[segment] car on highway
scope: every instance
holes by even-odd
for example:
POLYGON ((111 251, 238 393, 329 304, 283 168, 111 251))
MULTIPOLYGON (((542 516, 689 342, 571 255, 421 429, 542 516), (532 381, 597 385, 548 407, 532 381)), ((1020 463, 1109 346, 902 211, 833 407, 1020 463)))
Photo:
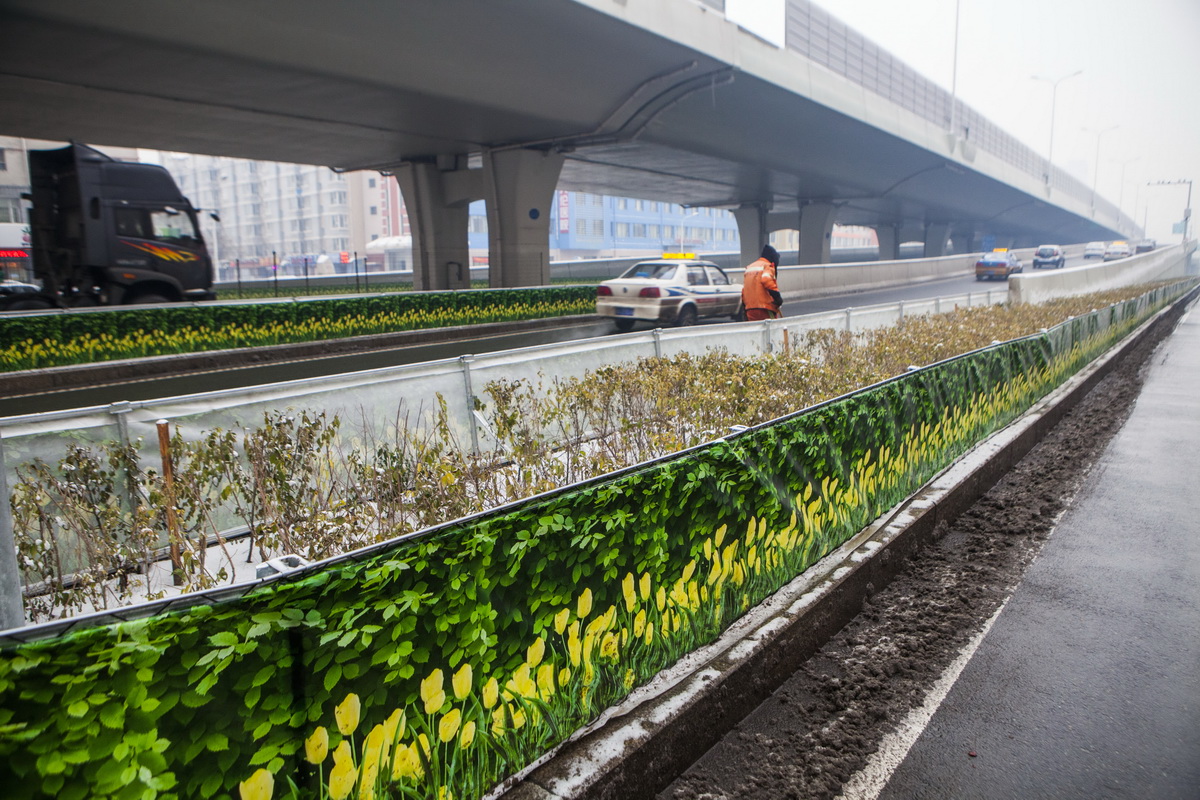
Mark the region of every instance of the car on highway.
POLYGON ((1109 261, 1124 258, 1133 255, 1132 249, 1128 243, 1124 241, 1114 241, 1108 245, 1103 256, 1104 261, 1109 261))
POLYGON ((1090 242, 1085 245, 1084 254, 1084 259, 1099 258, 1103 259, 1107 246, 1107 242, 1101 241, 1090 242))
POLYGON ((993 279, 1006 279, 1011 274, 1023 272, 1023 265, 1016 253, 1007 249, 998 249, 989 253, 983 254, 975 265, 976 280, 993 279))
POLYGON ((696 259, 693 254, 666 254, 660 259, 638 262, 617 278, 601 282, 597 290, 597 314, 612 318, 619 331, 629 331, 637 321, 684 326, 694 324, 698 319, 727 316, 733 319, 741 319, 741 284, 733 282, 722 269, 712 262, 696 259))
POLYGON ((1065 266, 1066 256, 1061 246, 1057 245, 1041 245, 1036 250, 1032 259, 1032 265, 1034 269, 1047 268, 1061 268, 1065 266))
POLYGON ((0 295, 17 295, 36 294, 42 290, 35 285, 10 279, 0 280, 0 295))
POLYGON ((1156 247, 1156 240, 1152 239, 1144 239, 1139 241, 1135 247, 1135 253, 1152 252, 1156 247))

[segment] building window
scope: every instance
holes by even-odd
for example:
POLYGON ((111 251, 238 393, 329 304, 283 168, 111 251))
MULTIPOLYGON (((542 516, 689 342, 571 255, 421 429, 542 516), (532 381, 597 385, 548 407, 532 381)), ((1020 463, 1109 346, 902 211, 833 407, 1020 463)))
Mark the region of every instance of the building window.
POLYGON ((368 188, 375 188, 376 186, 376 179, 372 177, 368 179, 368 188))
POLYGON ((7 171, 7 166, 6 151, 4 148, 0 148, 0 171, 7 171))
POLYGON ((624 210, 628 208, 628 199, 624 198, 619 198, 617 202, 617 209, 624 210))
POLYGON ((369 213, 371 215, 377 215, 378 211, 377 210, 377 206, 370 206, 369 213))
POLYGON ((26 222, 20 201, 14 198, 0 198, 0 223, 24 223, 26 222))
POLYGON ((629 234, 629 223, 619 222, 621 223, 615 223, 614 236, 618 238, 628 238, 629 234))
POLYGON ((632 225, 631 233, 634 238, 646 238, 646 224, 637 223, 632 225))
POLYGON ((343 191, 332 191, 330 194, 330 203, 340 205, 347 203, 347 192, 343 191))
POLYGON ((336 214, 330 216, 330 222, 333 227, 339 227, 343 228, 348 226, 348 215, 336 214))

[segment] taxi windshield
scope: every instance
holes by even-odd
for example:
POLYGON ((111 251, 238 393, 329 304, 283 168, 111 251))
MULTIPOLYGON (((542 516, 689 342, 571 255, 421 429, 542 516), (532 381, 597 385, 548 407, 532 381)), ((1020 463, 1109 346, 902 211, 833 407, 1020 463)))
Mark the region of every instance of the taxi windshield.
POLYGON ((657 280, 670 280, 674 278, 679 264, 673 263, 651 262, 643 262, 634 265, 621 276, 622 279, 639 278, 657 280))

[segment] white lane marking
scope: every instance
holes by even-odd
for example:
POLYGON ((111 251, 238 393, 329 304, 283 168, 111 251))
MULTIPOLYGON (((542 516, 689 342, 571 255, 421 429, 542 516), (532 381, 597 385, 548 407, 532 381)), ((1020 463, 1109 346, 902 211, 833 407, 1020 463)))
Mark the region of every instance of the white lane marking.
POLYGON ((1011 597, 1011 593, 971 640, 960 650, 959 654, 932 686, 922 705, 910 711, 893 732, 886 735, 881 741, 878 749, 866 766, 852 777, 844 786, 837 800, 875 800, 921 734, 978 648, 1011 597))

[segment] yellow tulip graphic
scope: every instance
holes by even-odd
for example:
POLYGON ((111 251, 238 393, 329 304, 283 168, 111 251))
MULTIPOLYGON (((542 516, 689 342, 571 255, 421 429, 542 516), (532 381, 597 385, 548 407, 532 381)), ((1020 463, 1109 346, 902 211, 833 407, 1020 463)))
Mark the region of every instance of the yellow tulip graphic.
POLYGON ((644 602, 650 600, 651 586, 651 577, 649 573, 645 573, 641 578, 639 588, 641 598, 644 602))
POLYGON ((475 736, 477 727, 475 720, 469 720, 463 724, 460 736, 460 749, 466 749, 471 745, 475 736))
POLYGON ((483 688, 483 703, 485 708, 490 709, 496 705, 499 693, 499 685, 497 679, 493 677, 486 682, 483 688))
POLYGON ((554 695, 555 691, 554 678, 554 665, 547 663, 540 666, 537 672, 537 683, 540 697, 544 700, 547 700, 554 695))
POLYGON ((306 739, 305 744, 305 757, 310 763, 319 764, 323 762, 328 754, 329 738, 327 730, 323 726, 317 728, 311 736, 306 739))
POLYGON ((619 651, 617 637, 612 631, 604 634, 601 645, 601 656, 609 660, 616 660, 619 651))
POLYGON ((335 707, 334 714, 338 729, 343 736, 348 736, 354 731, 360 720, 360 700, 356 694, 349 693, 340 705, 335 707))
POLYGON ((383 724, 385 732, 385 740, 390 745, 395 743, 398 739, 403 737, 406 727, 406 715, 404 711, 396 709, 383 724))
POLYGON ((264 768, 260 768, 247 779, 239 783, 239 793, 241 800, 271 800, 274 786, 273 775, 264 768))
POLYGON ((440 721, 438 730, 440 742, 446 743, 452 740, 455 736, 459 729, 461 721, 461 713, 459 709, 455 708, 449 711, 440 721))
POLYGON ((354 765, 348 741, 343 740, 333 754, 334 764, 329 777, 329 795, 332 800, 343 800, 348 797, 354 786, 357 776, 357 771, 354 765))
POLYGON ((397 748, 393 761, 392 774, 393 780, 405 778, 419 778, 423 776, 423 769, 420 762, 420 758, 415 746, 400 744, 397 748))
POLYGON ((581 594, 578 599, 577 608, 577 617, 580 619, 586 618, 590 613, 592 609, 593 598, 591 589, 587 588, 581 594))
POLYGON ((570 613, 569 609, 564 608, 554 617, 554 629, 557 634, 562 635, 565 630, 570 618, 570 613))
POLYGON ((464 663, 460 670, 456 673, 452 679, 452 683, 453 689, 456 699, 461 700, 465 699, 470 692, 473 681, 473 671, 470 664, 464 663))
POLYGON ((441 669, 435 669, 427 678, 422 680, 420 686, 420 696, 424 704, 426 714, 434 714, 444 705, 446 698, 444 690, 444 677, 441 669))
POLYGON ((645 629, 646 619, 647 619, 645 609, 640 609, 634 619, 633 634, 635 638, 642 636, 645 629))
POLYGON ((622 591, 627 611, 632 613, 637 604, 637 598, 635 590, 635 580, 633 575, 629 572, 622 582, 622 591))
POLYGON ((527 651, 527 662, 532 667, 538 666, 541 662, 545 653, 545 643, 543 638, 539 637, 534 644, 529 647, 527 651))
POLYGON ((529 663, 523 663, 514 673, 512 677, 506 685, 506 689, 514 696, 531 697, 536 695, 536 685, 530 673, 531 669, 529 663))

